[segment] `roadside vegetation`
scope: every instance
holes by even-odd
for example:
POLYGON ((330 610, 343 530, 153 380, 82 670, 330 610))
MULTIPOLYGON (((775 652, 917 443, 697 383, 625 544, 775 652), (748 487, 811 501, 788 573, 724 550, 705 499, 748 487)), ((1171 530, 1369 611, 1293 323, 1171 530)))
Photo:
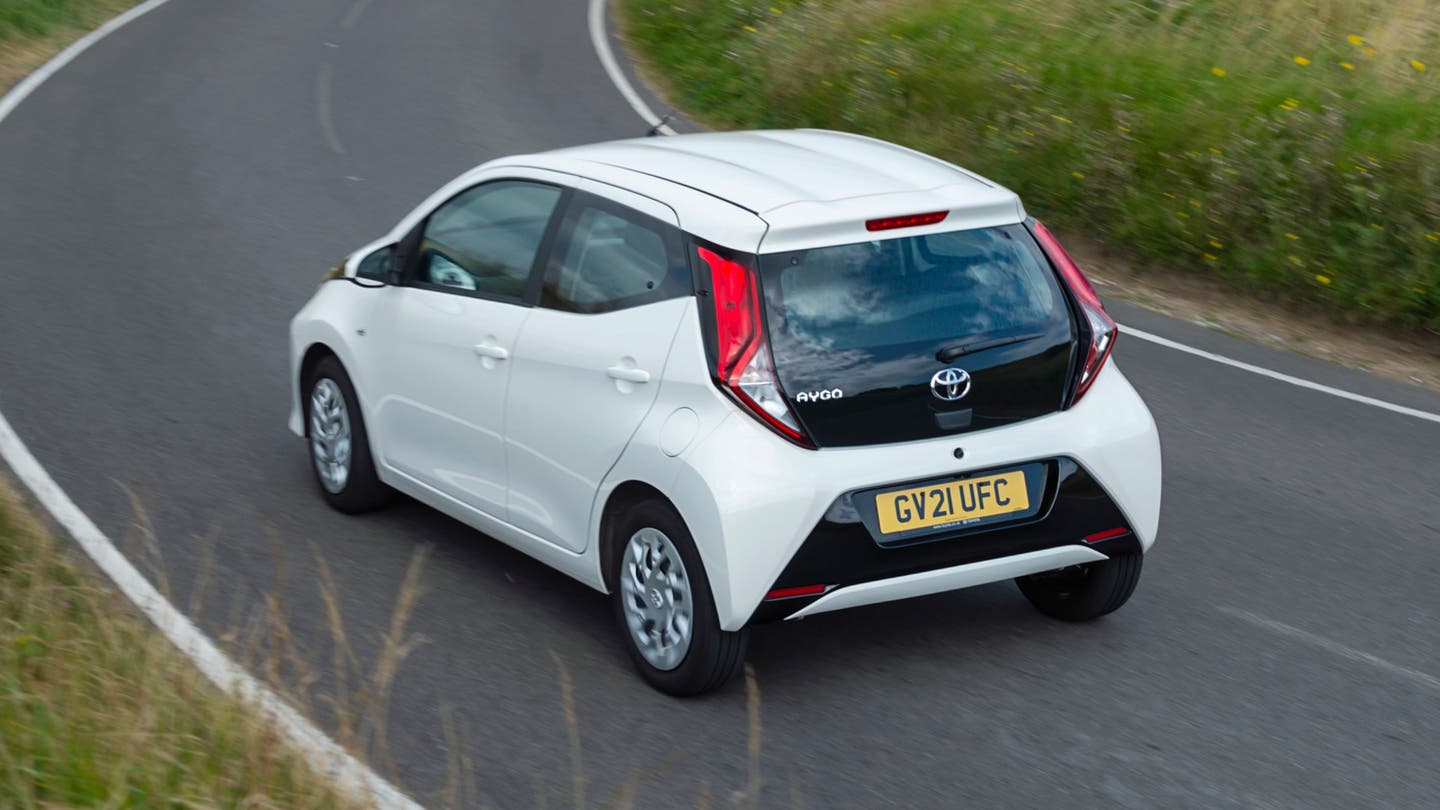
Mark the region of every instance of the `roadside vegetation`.
POLYGON ((11 808, 79 807, 152 808, 246 807, 257 808, 344 808, 356 806, 336 795, 325 779, 279 741, 250 706, 219 692, 117 594, 66 555, 43 525, 25 510, 8 484, 0 481, 0 806, 11 808))
POLYGON ((113 16, 136 4, 136 0, 0 0, 0 94, 67 44, 113 16))
POLYGON ((774 0, 622 0, 626 36, 678 106, 716 127, 824 127, 859 132, 899 142, 970 167, 1019 191, 1035 215, 1067 231, 1084 233, 1138 267, 1153 266, 1215 276, 1266 298, 1400 330, 1440 329, 1440 16, 1430 0, 774 0))

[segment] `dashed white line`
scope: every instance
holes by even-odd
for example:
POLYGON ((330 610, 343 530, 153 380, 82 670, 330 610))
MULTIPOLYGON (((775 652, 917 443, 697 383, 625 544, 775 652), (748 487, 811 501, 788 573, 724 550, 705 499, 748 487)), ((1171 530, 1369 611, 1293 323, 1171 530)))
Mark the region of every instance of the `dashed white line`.
POLYGON ((1169 348, 1295 386, 1431 422, 1440 423, 1440 415, 1343 390, 1279 372, 1190 346, 1141 330, 1123 325, 1119 326, 1122 334, 1134 337, 1169 348))
POLYGON ((317 74, 316 83, 316 117, 325 140, 330 149, 337 154, 343 155, 347 152, 339 138, 334 122, 331 95, 332 97, 333 66, 328 62, 322 64, 317 74))
POLYGON ((1440 678, 1425 672, 1391 662, 1369 653, 1349 647, 1340 643, 1287 624, 1241 609, 1225 606, 1216 609, 1228 615, 1250 624, 1305 643, 1348 660, 1364 664, 1433 691, 1440 692, 1440 678))
MULTIPOLYGON (((331 778, 338 789, 358 803, 397 810, 424 810, 390 783, 350 754, 311 722, 221 652, 214 642, 150 584, 56 483, 0 413, 0 457, 43 506, 126 597, 218 688, 237 695, 262 714, 285 741, 306 758, 313 768, 331 778)), ((117 16, 80 39, 14 86, 0 101, 0 123, 49 78, 95 44, 124 25, 165 4, 169 0, 149 0, 117 16)))
POLYGON ((590 0, 588 19, 590 37, 598 58, 611 81, 640 118, 664 135, 675 135, 675 130, 663 122, 635 90, 620 67, 609 44, 605 23, 606 7, 606 0, 590 0))

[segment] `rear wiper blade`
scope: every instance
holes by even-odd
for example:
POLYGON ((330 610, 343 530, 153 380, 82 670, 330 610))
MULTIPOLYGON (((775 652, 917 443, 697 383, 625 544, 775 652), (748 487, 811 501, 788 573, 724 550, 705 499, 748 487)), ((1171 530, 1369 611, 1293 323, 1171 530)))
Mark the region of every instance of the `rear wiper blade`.
POLYGON ((947 364, 963 356, 981 351, 1033 340, 1044 337, 1046 333, 1040 332, 1014 336, 1001 337, 984 340, 953 344, 939 349, 936 354, 937 360, 947 364))

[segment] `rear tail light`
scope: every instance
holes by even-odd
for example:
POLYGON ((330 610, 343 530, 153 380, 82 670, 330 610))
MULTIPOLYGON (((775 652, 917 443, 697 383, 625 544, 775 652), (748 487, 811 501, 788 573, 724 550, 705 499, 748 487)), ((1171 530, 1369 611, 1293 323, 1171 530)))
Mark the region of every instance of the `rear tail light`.
POLYGON ((714 306, 716 355, 714 374, 718 384, 748 411, 785 438, 804 447, 813 448, 814 444, 803 429, 788 403, 780 386, 761 319, 760 293, 754 269, 739 261, 722 256, 702 246, 697 255, 710 267, 714 306))
POLYGON ((1063 281, 1074 296, 1085 318, 1083 339, 1087 341, 1084 359, 1077 385, 1066 407, 1074 406, 1090 388, 1109 357, 1118 334, 1117 323, 1108 315, 1095 291, 1073 260, 1050 231, 1042 223, 1032 220, 1032 232, 1050 261, 1058 271, 1063 281))

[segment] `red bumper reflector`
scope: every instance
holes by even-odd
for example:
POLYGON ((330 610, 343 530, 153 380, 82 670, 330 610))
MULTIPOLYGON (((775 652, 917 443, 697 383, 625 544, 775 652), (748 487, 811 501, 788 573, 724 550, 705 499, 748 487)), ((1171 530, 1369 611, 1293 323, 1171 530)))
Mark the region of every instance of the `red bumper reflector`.
POLYGON ((813 585, 809 586, 804 586, 776 589, 771 591, 765 596, 765 600, 783 599, 794 597, 817 595, 825 592, 829 586, 825 585, 813 585))
POLYGON ((1085 543, 1094 543, 1128 534, 1129 529, 1121 527, 1095 533, 1088 535, 1083 538, 1085 543))
POLYGON ((949 215, 947 210, 927 213, 890 217, 867 220, 866 227, 868 231, 878 231, 898 228, 913 227, 936 224, 944 220, 949 215))

